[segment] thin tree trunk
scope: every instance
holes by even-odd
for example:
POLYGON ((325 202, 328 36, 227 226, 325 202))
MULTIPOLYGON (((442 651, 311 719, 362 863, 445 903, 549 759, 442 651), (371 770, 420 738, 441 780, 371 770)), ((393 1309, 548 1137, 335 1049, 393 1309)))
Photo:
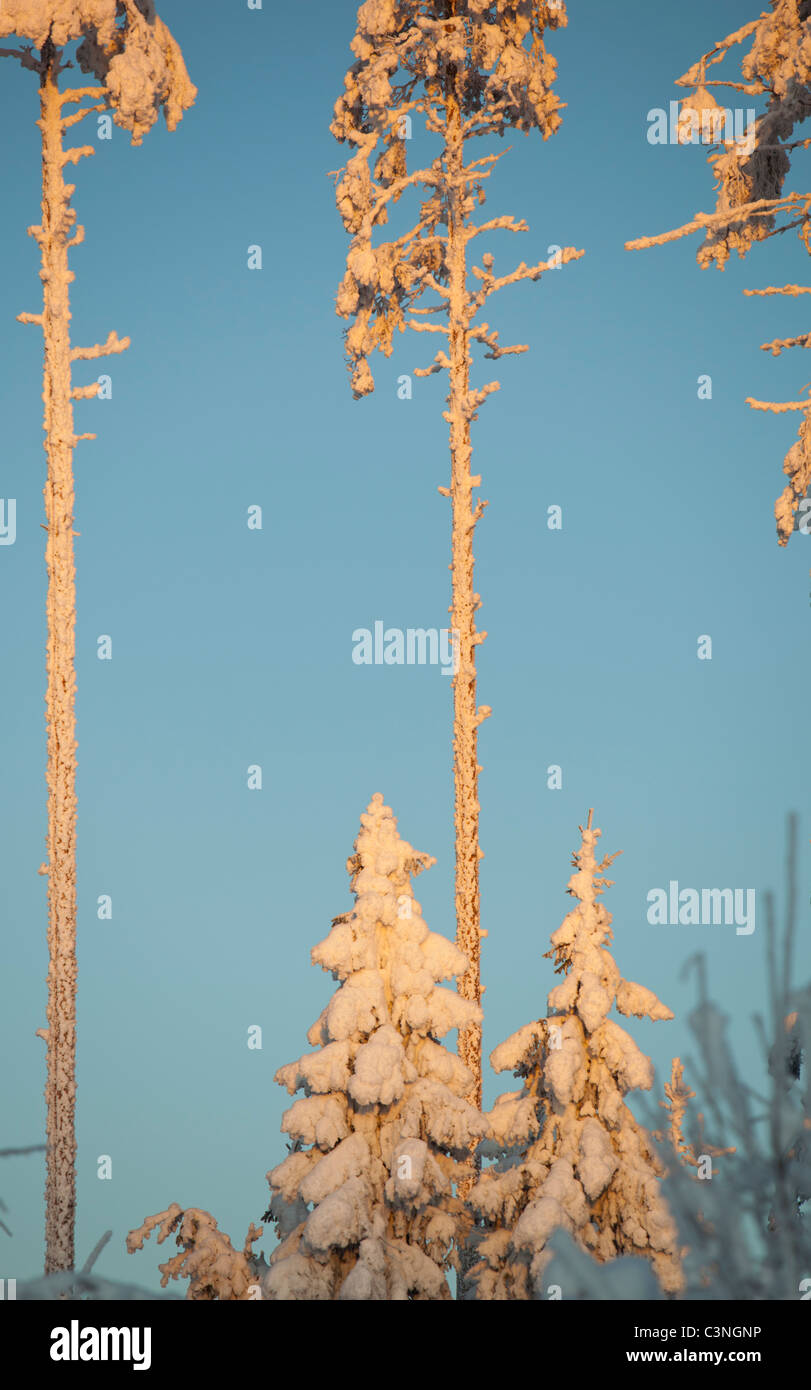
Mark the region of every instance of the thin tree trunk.
MULTIPOLYGON (((473 538, 475 522, 471 491, 477 483, 470 473, 471 449, 468 405, 470 358, 467 300, 464 153, 461 113, 455 94, 447 93, 446 165, 448 182, 448 233, 450 390, 449 395, 452 522, 452 623, 456 664, 453 686, 454 701, 455 897, 458 947, 468 956, 469 968, 457 981, 459 995, 478 1004, 481 998, 480 971, 479 824, 475 648, 480 637, 475 628, 475 612, 473 538)), ((480 1108, 482 1099, 481 1024, 475 1023, 459 1030, 459 1056, 476 1078, 469 1099, 480 1108)))
POLYGON ((47 1041, 46 1273, 74 1268, 75 1172, 76 887, 75 584, 73 541, 74 490, 72 464, 74 437, 71 374, 68 245, 75 214, 68 205, 73 188, 64 183, 61 110, 62 101, 53 69, 54 52, 43 52, 44 66, 40 91, 43 177, 42 226, 32 231, 41 245, 44 298, 42 321, 45 350, 44 389, 44 423, 48 470, 44 494, 47 523, 47 724, 49 968, 48 972, 47 1041))
MULTIPOLYGON (((72 387, 72 364, 123 352, 130 344, 112 331, 104 344, 71 349, 69 287, 74 278, 69 268, 69 249, 83 241, 84 229, 75 225, 76 214, 69 204, 76 187, 64 182, 63 168, 95 152, 93 145, 63 147, 63 134, 90 115, 119 104, 120 124, 131 131, 134 145, 140 142, 162 105, 171 131, 196 97, 175 39, 158 20, 153 30, 140 16, 133 55, 126 57, 130 15, 117 35, 116 62, 127 94, 122 107, 108 86, 91 85, 59 91, 62 51, 50 38, 41 46, 38 63, 32 59, 32 46, 0 51, 39 73, 42 158, 42 221, 28 230, 41 248, 42 312, 17 314, 18 321, 42 327, 44 342, 44 421, 47 479, 45 484, 47 597, 47 783, 48 789, 47 862, 39 871, 48 874, 48 923, 47 1028, 35 1030, 46 1041, 46 1273, 74 1268, 75 1175, 76 942, 76 902, 75 573, 73 547, 74 495, 72 460, 75 443, 96 435, 74 433, 72 400, 97 397, 101 382, 72 387), (155 105, 151 121, 131 100, 131 79, 136 76, 140 95, 151 90, 155 105), (78 107, 72 114, 62 115, 65 105, 78 107)), ((97 36, 95 28, 81 29, 85 18, 77 12, 66 20, 70 37, 97 36)))

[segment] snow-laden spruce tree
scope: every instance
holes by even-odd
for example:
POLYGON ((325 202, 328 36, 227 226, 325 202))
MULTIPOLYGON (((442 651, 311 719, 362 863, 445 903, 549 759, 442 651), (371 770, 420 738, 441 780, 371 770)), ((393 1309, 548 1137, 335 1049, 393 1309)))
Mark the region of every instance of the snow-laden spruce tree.
MULTIPOLYGON (((473 531, 487 503, 472 498, 482 479, 471 471, 471 424, 488 395, 500 388, 496 380, 472 387, 470 377, 475 343, 492 359, 528 350, 524 345, 499 346, 498 333, 482 315, 490 296, 507 284, 533 279, 584 254, 571 248, 558 249, 550 260, 495 275, 493 253, 487 249, 474 264, 473 243, 486 232, 528 230, 526 223, 502 214, 475 225, 472 214, 485 201, 484 186, 500 154, 473 158, 467 143, 479 137, 502 136, 511 129, 550 136, 560 127, 560 103, 552 88, 557 65, 544 46, 544 32, 567 24, 563 0, 368 0, 359 7, 352 49, 356 57, 336 106, 331 132, 355 150, 338 178, 337 206, 351 240, 345 274, 337 296, 337 313, 351 322, 344 336, 355 398, 369 394, 374 384, 368 358, 375 349, 390 356, 394 330, 431 334, 439 345, 431 366, 416 372, 419 377, 447 370, 449 389, 445 417, 450 427, 450 486, 438 488, 452 503, 452 638, 454 645, 454 757, 457 944, 470 962, 457 984, 462 997, 480 1003, 480 968, 478 727, 491 711, 476 703, 476 647, 487 635, 474 624, 481 597, 474 590, 473 531), (431 161, 412 168, 407 154, 413 121, 421 118, 439 150, 431 161), (378 237, 396 203, 410 191, 418 198, 413 216, 401 213, 402 232, 386 242, 378 237)), ((459 1055, 474 1076, 470 1100, 481 1103, 481 1029, 474 1021, 459 1032, 459 1055)))
POLYGON ((76 442, 96 436, 74 433, 73 401, 98 396, 101 384, 73 385, 72 364, 122 352, 130 343, 112 331, 103 345, 70 346, 69 251, 85 238, 70 202, 76 186, 65 182, 64 167, 94 153, 93 145, 64 147, 64 134, 92 113, 110 110, 116 123, 132 133, 132 144, 139 144, 163 108, 169 128, 173 130, 197 93, 187 76, 178 45, 156 14, 152 0, 1 0, 0 39, 14 36, 25 41, 19 49, 0 49, 0 56, 12 56, 38 76, 42 157, 42 223, 28 228, 41 250, 42 311, 17 315, 21 322, 40 326, 44 337, 44 431, 48 468, 45 488, 47 595, 47 689, 46 693, 48 814, 47 859, 40 872, 48 875, 49 947, 47 1027, 39 1030, 47 1045, 46 1272, 74 1267, 75 1168, 76 820, 74 492, 72 457, 76 442), (96 76, 99 84, 59 89, 59 74, 74 64, 64 58, 65 46, 80 39, 74 58, 83 72, 96 76))
POLYGON ((523 1082, 521 1090, 502 1095, 488 1116, 490 1151, 499 1160, 484 1172, 468 1198, 481 1223, 474 1236, 479 1257, 469 1276, 479 1300, 544 1298, 544 1274, 553 1254, 547 1243, 553 1232, 561 1227, 600 1263, 626 1255, 647 1257, 664 1290, 672 1294, 682 1287, 675 1226, 661 1192, 662 1165, 645 1130, 622 1099, 630 1090, 651 1088, 654 1076, 652 1063, 609 1014, 615 1006, 620 1014, 663 1020, 674 1016, 646 987, 623 979, 605 943, 613 939, 611 916, 599 898, 611 881, 603 874, 616 855, 596 861, 595 846, 601 831, 593 826, 590 812, 566 891, 579 901, 551 938, 557 970, 565 979, 548 994, 548 1016, 523 1027, 494 1050, 490 1060, 495 1071, 512 1070, 523 1082))
POLYGON ((464 1099, 472 1087, 469 1071, 438 1039, 480 1017, 479 1007, 438 984, 466 968, 465 958, 454 944, 427 928, 410 879, 436 861, 401 839, 393 813, 377 793, 367 808, 347 867, 356 901, 353 909, 335 919, 328 937, 312 950, 312 959, 341 984, 307 1035, 314 1050, 277 1072, 276 1079, 292 1094, 304 1092, 283 1115, 282 1128, 290 1136, 289 1155, 267 1175, 273 1193, 269 1210, 282 1241, 262 1282, 264 1297, 276 1300, 448 1300, 447 1270, 458 1267, 458 1251, 470 1222, 456 1188, 470 1150, 487 1129, 481 1113, 464 1099))
MULTIPOLYGON (((713 46, 676 84, 693 90, 682 102, 678 142, 714 146, 708 160, 716 181, 716 211, 696 214, 690 222, 670 232, 625 243, 630 250, 660 245, 698 231, 705 233, 696 258, 702 269, 714 265, 723 270, 733 250, 743 259, 753 244, 795 228, 806 252, 811 252, 811 192, 783 192, 796 151, 807 150, 809 139, 791 139, 795 129, 811 115, 811 7, 806 0, 770 0, 770 8, 713 46), (766 94, 768 101, 752 127, 738 136, 731 109, 720 105, 709 88, 730 89, 752 99, 766 94), (712 78, 707 72, 748 40, 752 42, 734 75, 712 78)), ((786 546, 795 527, 796 513, 811 484, 811 395, 802 399, 776 403, 747 398, 746 403, 754 409, 782 413, 788 411, 803 412, 797 439, 786 454, 783 470, 789 480, 774 507, 779 545, 786 546)), ((811 345, 811 333, 802 333, 762 344, 762 349, 778 356, 785 349, 811 345)), ((796 295, 811 293, 811 287, 793 284, 743 291, 749 296, 796 295)))

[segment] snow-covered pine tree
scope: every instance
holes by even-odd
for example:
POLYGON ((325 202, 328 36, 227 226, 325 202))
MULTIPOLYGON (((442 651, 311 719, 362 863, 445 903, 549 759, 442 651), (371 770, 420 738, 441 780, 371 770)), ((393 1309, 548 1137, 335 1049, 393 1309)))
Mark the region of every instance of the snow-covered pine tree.
POLYGON ((579 901, 551 938, 557 969, 566 978, 548 994, 548 1017, 527 1024, 495 1049, 490 1060, 495 1071, 511 1070, 524 1081, 521 1090, 502 1095, 489 1115, 491 1155, 499 1158, 471 1191, 469 1200, 482 1225, 474 1234, 479 1259, 469 1274, 477 1299, 529 1299, 543 1297, 543 1273, 552 1256, 546 1245, 554 1229, 562 1227, 600 1263, 625 1255, 647 1256, 663 1288, 671 1294, 682 1287, 676 1230, 659 1187, 663 1170, 647 1134, 622 1099, 629 1091, 653 1086, 653 1066, 626 1031, 608 1016, 614 1005, 621 1014, 660 1020, 674 1017, 649 989, 623 979, 604 942, 612 940, 611 915, 598 898, 612 881, 604 873, 617 854, 596 861, 595 846, 601 831, 592 825, 591 810, 586 827, 579 827, 582 841, 566 891, 579 901))
POLYGON ((281 1240, 263 1280, 263 1297, 275 1300, 437 1300, 451 1297, 446 1272, 458 1266, 457 1250, 471 1221, 454 1189, 469 1151, 487 1129, 483 1116, 464 1099, 472 1084, 469 1071, 438 1039, 480 1017, 479 1007, 438 984, 466 968, 465 958, 454 944, 426 927, 410 879, 436 861, 401 839, 393 813, 376 793, 368 807, 347 866, 356 900, 354 909, 334 919, 330 933, 312 952, 312 960, 341 983, 307 1036, 317 1050, 278 1070, 276 1078, 292 1094, 305 1092, 284 1114, 282 1126, 291 1139, 289 1155, 267 1175, 273 1193, 267 1218, 275 1219, 281 1240))
MULTIPOLYGON (((376 348, 389 357, 395 329, 438 335, 440 346, 431 366, 414 373, 419 377, 448 370, 451 485, 438 488, 452 503, 452 638, 454 645, 454 757, 457 944, 470 962, 457 987, 463 998, 480 1003, 480 957, 478 727, 492 711, 476 704, 476 647, 487 636, 474 625, 481 598, 474 590, 474 529, 487 503, 472 498, 482 479, 471 472, 471 424, 488 395, 500 388, 495 380, 474 389, 469 381, 475 343, 492 359, 528 350, 524 345, 499 346, 497 331, 480 316, 491 295, 508 284, 533 279, 584 254, 571 248, 557 248, 550 259, 496 276, 490 250, 474 265, 471 244, 484 233, 528 231, 527 224, 508 215, 473 224, 474 209, 485 201, 484 185, 501 155, 490 153, 473 160, 466 150, 468 140, 502 135, 511 129, 551 136, 560 126, 560 103, 552 88, 557 65, 544 46, 544 32, 568 23, 562 0, 368 0, 359 7, 352 49, 356 56, 335 109, 332 134, 355 148, 337 183, 337 204, 351 243, 336 306, 339 315, 353 321, 344 336, 355 398, 369 394, 375 386, 367 358, 376 348), (439 154, 423 167, 408 168, 407 150, 413 119, 420 117, 439 144, 439 154), (410 188, 421 198, 415 215, 392 240, 373 243, 376 231, 388 222, 390 210, 410 188)), ((472 1021, 459 1034, 459 1055, 474 1077, 469 1099, 481 1105, 481 1029, 472 1021)))
MULTIPOLYGON (((753 245, 795 227, 806 252, 811 253, 811 192, 783 192, 796 151, 807 150, 808 139, 791 140, 795 128, 811 115, 811 4, 806 0, 771 0, 770 8, 716 44, 676 82, 692 91, 682 102, 678 142, 714 146, 708 159, 718 192, 714 213, 698 213, 690 222, 670 232, 627 242, 626 249, 639 249, 666 243, 699 230, 705 235, 697 254, 698 266, 724 268, 733 250, 743 259, 753 245), (755 119, 753 129, 738 133, 730 108, 720 106, 710 91, 712 87, 740 92, 748 99, 768 95, 765 110, 755 119), (748 40, 752 40, 738 70, 711 79, 706 73, 748 40)), ((811 397, 777 404, 748 397, 745 402, 754 409, 773 412, 802 411, 798 437, 785 456, 783 470, 789 481, 774 506, 779 545, 786 546, 798 522, 808 528, 808 503, 799 519, 796 513, 811 488, 811 397)), ((761 348, 777 357, 784 349, 811 344, 811 334, 801 334, 764 343, 761 348)), ((748 296, 797 295, 811 293, 811 287, 790 285, 743 291, 748 296)))
POLYGON ((64 149, 64 134, 90 114, 110 110, 116 123, 131 132, 133 144, 139 144, 163 108, 169 128, 174 129, 197 93, 188 78, 179 47, 156 14, 151 0, 5 0, 0 7, 0 37, 28 40, 18 49, 0 49, 0 56, 12 56, 38 75, 42 156, 42 221, 27 229, 41 249, 42 312, 18 314, 19 321, 40 326, 44 337, 44 431, 48 468, 45 488, 47 595, 47 768, 48 802, 47 860, 39 872, 48 875, 49 953, 47 1028, 37 1030, 47 1046, 46 1273, 74 1267, 75 1175, 76 817, 74 488, 72 462, 75 443, 96 436, 74 432, 73 400, 97 397, 102 383, 73 386, 71 364, 120 353, 130 345, 112 330, 103 346, 70 347, 69 250, 85 238, 70 202, 76 186, 64 182, 64 167, 96 152, 91 144, 64 149), (83 72, 94 75, 100 84, 59 90, 58 75, 73 63, 64 59, 65 46, 80 39, 74 58, 83 72))

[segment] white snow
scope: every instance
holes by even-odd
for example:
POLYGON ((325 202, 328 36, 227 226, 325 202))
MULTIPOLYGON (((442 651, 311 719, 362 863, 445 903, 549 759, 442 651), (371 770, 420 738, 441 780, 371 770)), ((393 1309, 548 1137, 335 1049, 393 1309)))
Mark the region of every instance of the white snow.
POLYGON ((348 1084, 348 1093, 359 1106, 378 1104, 388 1106, 401 1098, 407 1080, 414 1080, 417 1074, 415 1068, 406 1059, 401 1036, 392 1025, 386 1024, 375 1031, 367 1042, 361 1045, 356 1054, 354 1064, 354 1072, 348 1084))
POLYGON ((356 1176, 350 1178, 325 1198, 308 1217, 304 1225, 303 1246, 316 1254, 325 1254, 331 1249, 341 1249, 359 1242, 369 1229, 369 1190, 364 1180, 356 1176))
POLYGON ((330 1095, 309 1097, 297 1100, 282 1116, 282 1127, 292 1139, 324 1149, 332 1148, 349 1133, 344 1108, 336 1097, 330 1095))
POLYGON ((616 1007, 621 1014, 639 1017, 648 1017, 654 1020, 670 1020, 674 1018, 673 1012, 663 1004, 651 990, 633 982, 621 980, 618 985, 616 993, 616 1007))
POLYGON ((531 1022, 519 1029, 495 1048, 490 1055, 490 1064, 495 1072, 515 1071, 525 1059, 527 1055, 543 1036, 544 1032, 543 1025, 538 1022, 531 1022))
POLYGON ((580 1155, 577 1166, 579 1179, 588 1198, 593 1201, 607 1187, 619 1165, 619 1161, 613 1147, 609 1134, 601 1123, 595 1118, 587 1118, 581 1128, 579 1143, 580 1155))
POLYGON ((369 1148, 362 1135, 356 1133, 348 1136, 312 1167, 300 1184, 299 1195, 304 1202, 318 1204, 338 1188, 342 1186, 351 1178, 364 1176, 369 1168, 370 1160, 369 1148))

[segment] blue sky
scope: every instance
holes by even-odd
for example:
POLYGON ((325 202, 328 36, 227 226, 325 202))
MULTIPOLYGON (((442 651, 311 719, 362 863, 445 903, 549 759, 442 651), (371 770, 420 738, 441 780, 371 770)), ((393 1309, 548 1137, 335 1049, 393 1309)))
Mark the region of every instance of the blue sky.
MULTIPOLYGON (((237 1244, 267 1205, 265 1174, 285 1153, 275 1069, 308 1049, 305 1034, 334 987, 308 956, 350 901, 345 862, 371 794, 382 791, 406 838, 438 859, 417 890, 430 926, 453 935, 451 686, 435 666, 356 666, 351 633, 359 627, 441 627, 447 623, 450 505, 435 489, 449 480, 442 379, 415 380, 411 400, 398 399, 397 378, 428 362, 422 338, 399 337, 392 358, 375 360, 376 394, 351 400, 334 302, 347 245, 328 176, 346 157, 327 129, 349 59, 356 4, 341 0, 261 10, 167 0, 160 12, 181 44, 199 98, 174 135, 158 127, 134 150, 120 129, 77 169, 75 205, 87 239, 73 254, 73 339, 78 345, 129 333, 132 349, 109 362, 113 399, 78 403, 78 425, 99 435, 76 452, 79 863, 78 1260, 112 1227, 98 1272, 158 1289, 157 1250, 127 1257, 125 1232, 173 1201, 206 1207, 237 1244), (113 920, 97 920, 98 895, 112 895, 113 920), (112 636, 113 660, 96 659, 98 635, 112 636), (262 271, 247 269, 247 247, 262 245, 262 271), (263 1027, 262 1051, 247 1049, 248 1027, 263 1027), (263 767, 262 791, 246 787, 251 764, 263 767), (100 1154, 112 1156, 112 1180, 96 1177, 100 1154), (263 507, 263 529, 248 529, 247 508, 263 507)), ((811 682, 808 536, 777 547, 772 510, 798 417, 752 413, 743 398, 795 399, 808 375, 794 353, 774 360, 759 344, 807 330, 803 299, 745 299, 742 289, 805 279, 803 250, 791 236, 770 241, 721 274, 695 266, 696 239, 629 254, 624 241, 677 226, 713 201, 702 150, 649 144, 647 114, 678 95, 672 83, 716 40, 756 13, 740 0, 666 8, 631 0, 622 8, 572 2, 568 30, 552 36, 565 122, 553 140, 517 136, 488 185, 488 212, 526 218, 529 234, 492 240, 497 270, 545 258, 550 244, 584 247, 585 258, 539 283, 508 288, 487 307, 503 342, 528 342, 531 352, 498 364, 501 386, 474 428, 474 462, 490 505, 477 533, 480 701, 494 708, 480 735, 485 1050, 545 1009, 554 974, 543 954, 570 903, 564 892, 581 823, 593 805, 606 852, 622 849, 607 896, 620 971, 657 991, 676 1021, 630 1026, 661 1072, 693 1050, 687 1024, 695 983, 681 969, 701 949, 744 1067, 759 1069, 751 1015, 764 1007, 764 891, 782 892, 786 812, 800 811, 801 905, 810 890, 804 698, 811 682), (674 878, 683 886, 755 888, 759 915, 751 937, 727 927, 648 926, 646 894, 674 878), (712 661, 696 659, 699 635, 713 637, 712 661), (546 528, 548 506, 563 507, 563 530, 546 528), (563 789, 547 789, 548 765, 562 767, 563 789), (712 400, 697 398, 699 375, 712 376, 712 400)), ((45 596, 40 334, 13 319, 40 306, 35 245, 24 229, 39 216, 39 163, 35 77, 7 59, 0 66, 4 175, 0 333, 4 433, 0 495, 17 500, 17 542, 0 548, 3 629, 0 998, 4 1147, 36 1143, 43 1137, 46 943, 44 681, 45 596)), ((0 1234, 0 1277, 28 1278, 42 1270, 44 1165, 38 1156, 3 1160, 0 1185, 12 1238, 0 1234)), ((809 976, 808 910, 802 907, 799 977, 809 976)), ((487 1102, 512 1080, 487 1075, 487 1102)))

